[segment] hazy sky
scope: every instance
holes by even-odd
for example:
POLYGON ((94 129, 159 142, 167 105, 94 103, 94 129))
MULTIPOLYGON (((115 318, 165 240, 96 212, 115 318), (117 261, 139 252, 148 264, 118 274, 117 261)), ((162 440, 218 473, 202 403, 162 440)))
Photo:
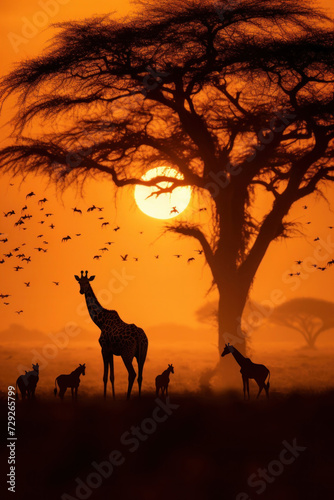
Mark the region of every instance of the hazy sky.
MULTIPOLYGON (((0 255, 20 246, 20 251, 31 257, 31 263, 25 265, 23 270, 16 272, 12 267, 21 263, 13 256, 10 266, 5 264, 0 267, 0 293, 11 294, 8 307, 0 303, 2 329, 15 321, 28 327, 46 331, 62 330, 67 322, 73 321, 87 328, 97 329, 87 317, 86 308, 73 275, 85 269, 96 276, 93 286, 105 306, 117 310, 125 321, 145 327, 170 321, 198 327, 194 313, 205 301, 215 299, 215 294, 205 295, 211 284, 211 277, 203 258, 195 253, 199 247, 195 241, 179 239, 171 235, 163 235, 165 222, 146 217, 135 205, 131 190, 125 191, 118 196, 116 208, 113 183, 106 181, 93 181, 86 185, 84 197, 70 188, 62 197, 38 177, 29 177, 23 182, 3 175, 0 179, 0 214, 15 209, 16 215, 5 218, 0 215, 0 230, 9 241, 0 245, 0 255), (26 194, 33 190, 37 195, 28 200, 28 212, 33 216, 26 231, 13 226, 26 202, 26 194), (87 214, 86 209, 93 204, 104 207, 103 215, 110 226, 102 230, 97 212, 87 214), (93 255, 100 254, 107 241, 115 241, 99 262, 93 259, 93 255), (83 209, 83 215, 72 213, 73 206, 83 209), (128 263, 123 263, 119 255, 130 255, 128 263), (48 198, 44 211, 38 200, 48 198), (71 234, 71 240, 61 244, 61 238, 71 234), (37 251, 38 247, 49 248, 46 253, 37 251), (173 254, 182 254, 183 259, 177 260, 173 254), (195 261, 187 264, 188 257, 195 257, 195 261), (111 230, 118 225, 122 228, 117 232, 111 230), (19 316, 14 312, 21 309, 25 311, 19 316), (55 214, 46 219, 45 213, 55 214), (57 287, 52 281, 61 283, 57 287), (29 289, 24 283, 30 282, 29 289), (55 229, 49 227, 53 222, 55 229), (138 263, 132 257, 138 257, 138 263)), ((330 239, 334 244, 334 232, 327 227, 334 226, 334 213, 323 198, 314 196, 293 208, 290 219, 297 223, 296 229, 301 231, 294 239, 278 242, 271 247, 260 269, 251 296, 257 300, 269 300, 274 290, 280 290, 282 297, 313 296, 331 299, 334 270, 313 272, 310 265, 300 278, 289 279, 288 272, 296 272, 294 260, 314 257, 320 265, 334 256, 334 246, 328 246, 330 239), (312 241, 319 235, 327 244, 319 250, 319 243, 312 241), (301 208, 306 202, 307 210, 301 208)), ((94 2, 85 0, 15 1, 1 1, 1 39, 0 50, 2 73, 9 71, 17 61, 37 55, 53 34, 50 24, 114 11, 121 15, 130 14, 133 9, 128 1, 114 2, 98 0, 94 2)), ((197 217, 198 201, 184 213, 184 218, 197 217)), ((328 188, 325 192, 329 202, 334 201, 333 190, 328 188)), ((323 1, 319 3, 334 12, 333 2, 323 1)), ((1 136, 4 141, 9 128, 3 127, 1 136)), ((205 212, 198 221, 206 224, 205 212)), ((7 116, 1 116, 1 124, 5 123, 7 116)))

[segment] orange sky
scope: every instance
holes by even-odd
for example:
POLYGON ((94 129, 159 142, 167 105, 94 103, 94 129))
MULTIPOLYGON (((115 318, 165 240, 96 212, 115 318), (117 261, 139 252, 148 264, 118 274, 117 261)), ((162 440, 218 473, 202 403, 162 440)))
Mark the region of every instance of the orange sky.
MULTIPOLYGON (((11 294, 8 307, 0 301, 1 329, 5 329, 13 322, 24 324, 27 328, 45 331, 60 331, 69 322, 74 322, 82 327, 96 331, 96 327, 89 319, 78 285, 72 276, 84 269, 95 275, 94 288, 104 307, 116 309, 124 321, 146 327, 168 322, 198 327, 194 313, 205 301, 214 299, 216 294, 205 295, 211 283, 210 273, 202 257, 196 254, 197 245, 195 241, 179 239, 172 235, 162 235, 165 222, 144 216, 135 205, 131 190, 120 192, 116 206, 114 199, 113 183, 95 181, 86 185, 84 199, 71 188, 62 196, 56 194, 54 188, 38 177, 29 177, 23 182, 3 175, 0 180, 0 230, 9 241, 0 245, 0 255, 21 246, 20 251, 31 257, 31 262, 18 272, 12 268, 21 262, 15 257, 0 266, 0 293, 11 294), (27 212, 34 216, 27 224, 27 231, 13 226, 26 202, 25 195, 32 190, 37 194, 29 202, 27 212), (93 203, 104 208, 103 215, 111 226, 101 230, 97 212, 88 215, 86 210, 93 203), (99 262, 92 260, 106 241, 115 241, 99 262), (38 200, 45 197, 49 200, 42 212, 38 200), (1 214, 13 209, 17 214, 5 219, 1 214), (83 209, 84 215, 72 214, 73 206, 83 209), (129 253, 130 261, 124 264, 119 255, 129 253), (70 234, 73 240, 61 244, 61 238, 70 234), (48 249, 47 254, 34 249, 40 246, 48 249), (197 259, 188 265, 186 259, 193 256, 197 259), (181 260, 172 257, 177 252, 183 255, 181 260), (122 228, 116 233, 111 230, 118 224, 122 228), (43 216, 47 212, 55 214, 49 218, 43 216), (25 311, 19 316, 14 312, 21 309, 25 311), (52 222, 56 226, 53 231, 49 226, 52 222), (28 289, 24 281, 32 283, 28 289), (58 288, 52 281, 60 281, 58 288), (49 241, 47 246, 40 241, 49 241)), ((313 240, 317 235, 327 242, 330 237, 334 243, 334 233, 327 227, 334 224, 334 215, 325 199, 313 197, 307 200, 308 210, 301 209, 304 201, 292 210, 291 219, 299 223, 304 235, 277 243, 271 247, 260 269, 252 291, 252 298, 259 301, 270 299, 273 290, 280 290, 283 297, 312 296, 331 300, 334 269, 324 272, 310 272, 310 267, 296 283, 288 280, 287 275, 297 258, 316 257, 320 265, 328 254, 329 259, 334 257, 334 246, 319 253, 313 240)), ((121 14, 132 13, 130 3, 124 0, 120 2, 76 0, 58 1, 55 13, 46 20, 41 14, 41 2, 20 0, 16 2, 6 0, 1 3, 1 37, 0 52, 3 74, 10 70, 15 62, 38 54, 52 35, 52 29, 45 29, 52 23, 107 13, 112 9, 121 14), (25 43, 13 48, 13 33, 19 35, 27 24, 27 20, 40 19, 41 28, 25 43)), ((187 219, 194 217, 205 225, 206 213, 198 219, 198 203, 193 203, 182 216, 187 219)), ((334 190, 328 188, 326 194, 330 203, 334 202, 334 190)), ((334 11, 329 1, 320 3, 334 11)), ((2 139, 5 139, 8 128, 2 128, 2 139)))

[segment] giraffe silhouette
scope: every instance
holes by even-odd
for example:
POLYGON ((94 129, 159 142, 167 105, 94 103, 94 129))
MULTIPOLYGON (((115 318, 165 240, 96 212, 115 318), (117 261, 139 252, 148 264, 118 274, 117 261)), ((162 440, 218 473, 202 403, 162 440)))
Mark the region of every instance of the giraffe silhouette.
POLYGON ((229 344, 225 344, 224 350, 221 355, 223 357, 228 354, 231 353, 241 368, 240 373, 242 374, 244 397, 246 400, 246 388, 247 390, 249 400, 249 379, 255 379, 255 380, 259 387, 259 391, 256 398, 258 398, 262 390, 265 389, 267 397, 269 398, 269 388, 270 372, 264 365, 260 364, 256 364, 252 362, 249 358, 245 358, 234 346, 229 344), (269 374, 268 382, 266 384, 265 381, 269 374))
POLYGON ((85 295, 87 307, 92 320, 101 330, 99 341, 101 348, 104 366, 104 373, 103 377, 104 387, 104 398, 106 394, 109 366, 110 368, 110 380, 112 387, 113 398, 115 398, 114 381, 114 370, 113 355, 121 356, 126 368, 128 372, 128 384, 127 399, 129 399, 134 381, 136 377, 136 373, 133 367, 132 363, 134 356, 137 360, 138 366, 138 375, 139 397, 141 394, 142 374, 147 352, 148 344, 148 340, 146 335, 142 329, 133 324, 128 324, 122 321, 118 314, 115 310, 107 310, 101 306, 96 297, 91 286, 90 282, 94 280, 95 276, 88 277, 88 271, 84 274, 81 270, 81 277, 75 275, 75 279, 80 283, 80 293, 85 295))

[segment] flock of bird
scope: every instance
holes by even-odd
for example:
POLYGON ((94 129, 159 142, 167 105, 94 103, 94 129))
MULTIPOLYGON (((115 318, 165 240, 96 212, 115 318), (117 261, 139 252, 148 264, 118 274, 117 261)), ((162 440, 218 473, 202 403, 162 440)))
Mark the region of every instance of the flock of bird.
MULTIPOLYGON (((11 231, 8 235, 0 231, 0 264, 10 265, 12 263, 12 267, 13 271, 18 273, 23 271, 35 258, 34 253, 43 255, 48 252, 49 240, 48 242, 47 232, 55 230, 56 226, 53 219, 54 214, 46 210, 49 200, 45 197, 38 199, 36 193, 32 191, 26 194, 24 204, 21 209, 16 211, 12 209, 3 213, 3 217, 10 220, 13 219, 13 227, 21 231, 26 231, 29 227, 29 221, 33 219, 42 226, 42 232, 36 236, 37 245, 31 249, 31 256, 27 252, 27 243, 24 242, 17 246, 10 248, 11 238, 11 231), (30 202, 35 197, 37 202, 33 208, 34 216, 29 213, 30 202), (36 207, 42 215, 41 220, 36 220, 36 207)), ((114 228, 102 215, 104 208, 93 204, 84 210, 76 206, 71 209, 75 217, 82 217, 85 212, 90 213, 97 213, 102 235, 107 227, 112 233, 116 233, 122 229, 117 224, 114 228)), ((92 257, 93 261, 100 261, 105 253, 109 251, 116 242, 114 241, 105 241, 104 245, 100 247, 92 257)), ((81 236, 81 233, 66 234, 58 240, 60 244, 69 244, 70 241, 81 236)), ((118 255, 122 262, 139 261, 139 256, 131 256, 127 253, 118 255)), ((0 293, 0 305, 9 306, 11 295, 6 293, 0 293)), ((188 264, 195 261, 195 257, 191 256, 185 259, 188 264)), ((23 281, 23 285, 29 289, 32 281, 23 281)), ((176 206, 171 208, 171 214, 179 213, 176 206)), ((58 281, 51 281, 52 285, 58 287, 61 283, 58 281)), ((23 313, 23 309, 19 309, 14 312, 19 315, 23 313)), ((173 257, 180 259, 183 254, 175 254, 173 257)), ((157 260, 161 257, 158 253, 152 256, 157 260)), ((194 250, 201 256, 204 250, 194 250)), ((139 231, 140 236, 144 234, 144 231, 139 231)), ((30 234, 29 243, 33 241, 30 234)), ((202 211, 207 209, 205 207, 199 210, 202 211)), ((1 228, 1 218, 0 220, 0 230, 1 228)))

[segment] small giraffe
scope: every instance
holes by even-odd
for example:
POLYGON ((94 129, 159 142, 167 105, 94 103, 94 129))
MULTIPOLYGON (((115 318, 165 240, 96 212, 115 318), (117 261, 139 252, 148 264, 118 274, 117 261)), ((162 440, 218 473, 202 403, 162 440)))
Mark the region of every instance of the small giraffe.
POLYGON ((157 376, 155 380, 156 388, 156 393, 157 397, 160 389, 163 397, 165 390, 166 392, 166 396, 168 396, 168 387, 170 379, 169 378, 170 373, 174 373, 174 368, 172 364, 168 364, 168 368, 160 375, 157 376))
POLYGON ((246 388, 247 390, 249 400, 249 379, 255 379, 255 380, 259 387, 259 391, 256 398, 258 398, 262 390, 265 389, 267 397, 269 398, 269 388, 270 372, 264 365, 260 364, 256 364, 252 362, 249 358, 245 358, 234 346, 229 344, 225 344, 224 352, 220 355, 223 357, 228 354, 231 353, 241 368, 240 373, 242 374, 243 384, 244 397, 246 400, 246 388), (268 382, 266 384, 265 381, 269 374, 268 382))
POLYGON ((103 377, 104 387, 104 397, 106 397, 106 392, 108 376, 108 371, 110 366, 110 380, 112 387, 113 398, 115 398, 114 381, 114 370, 113 355, 121 356, 126 368, 128 372, 128 384, 127 399, 129 399, 136 374, 132 364, 133 358, 136 357, 138 365, 138 375, 139 397, 141 394, 142 374, 148 347, 148 340, 146 335, 142 329, 133 324, 128 324, 122 321, 118 314, 115 310, 108 310, 102 307, 98 301, 92 289, 90 282, 94 280, 95 276, 88 277, 88 271, 84 274, 81 270, 81 277, 75 275, 75 279, 80 283, 80 293, 85 295, 87 307, 92 320, 101 330, 99 341, 101 348, 104 366, 104 373, 103 377))

